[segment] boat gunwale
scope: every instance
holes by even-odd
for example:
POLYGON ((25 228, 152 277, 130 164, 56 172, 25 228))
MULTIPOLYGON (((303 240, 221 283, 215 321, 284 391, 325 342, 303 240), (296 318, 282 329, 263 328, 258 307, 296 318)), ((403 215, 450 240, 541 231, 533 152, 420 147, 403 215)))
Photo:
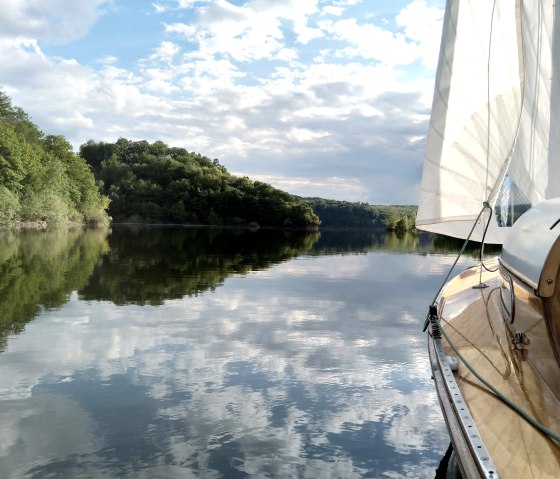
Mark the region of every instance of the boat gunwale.
MULTIPOLYGON (((431 328, 428 333, 428 349, 433 379, 435 383, 438 399, 440 403, 450 436, 459 464, 463 477, 477 478, 500 479, 497 469, 480 435, 466 403, 462 395, 458 384, 446 357, 441 338, 433 336, 431 328)), ((439 309, 441 294, 436 303, 439 309)))

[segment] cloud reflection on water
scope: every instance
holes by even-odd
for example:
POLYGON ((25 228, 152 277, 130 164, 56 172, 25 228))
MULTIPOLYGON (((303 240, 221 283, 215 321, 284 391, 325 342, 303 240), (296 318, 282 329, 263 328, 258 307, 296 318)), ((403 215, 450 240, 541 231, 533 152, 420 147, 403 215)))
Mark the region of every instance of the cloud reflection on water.
POLYGON ((59 311, 44 312, 19 336, 11 338, 0 360, 1 390, 0 477, 21 477, 27 466, 31 477, 45 477, 54 470, 73 477, 342 477, 431 477, 448 441, 431 381, 421 326, 425 309, 449 259, 407 254, 373 253, 358 255, 300 258, 240 277, 231 277, 214 292, 167 301, 162 306, 117 306, 107 301, 81 301, 75 292, 59 311), (48 439, 31 431, 47 431, 48 439))

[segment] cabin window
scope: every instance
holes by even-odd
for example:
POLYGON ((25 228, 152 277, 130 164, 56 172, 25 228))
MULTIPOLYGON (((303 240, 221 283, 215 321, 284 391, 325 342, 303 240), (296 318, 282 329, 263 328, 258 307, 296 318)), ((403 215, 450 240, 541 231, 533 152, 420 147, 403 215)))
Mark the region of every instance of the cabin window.
POLYGON ((510 276, 503 272, 501 272, 502 281, 502 285, 500 291, 500 296, 502 308, 502 312, 506 320, 510 323, 514 323, 515 313, 515 302, 514 287, 512 279, 510 276))
POLYGON ((503 227, 511 227, 519 217, 531 207, 530 202, 509 176, 506 176, 497 197, 494 209, 494 212, 498 226, 503 227))

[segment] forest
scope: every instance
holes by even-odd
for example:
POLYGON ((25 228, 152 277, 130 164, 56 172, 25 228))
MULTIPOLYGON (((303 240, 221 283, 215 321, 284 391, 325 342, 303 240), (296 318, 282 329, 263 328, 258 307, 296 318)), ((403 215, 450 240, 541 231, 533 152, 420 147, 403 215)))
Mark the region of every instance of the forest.
POLYGON ((113 143, 91 140, 81 145, 78 154, 73 153, 72 145, 61 135, 45 135, 21 108, 12 105, 11 99, 0 88, 0 225, 44 225, 76 223, 89 224, 125 223, 217 225, 221 226, 298 228, 315 230, 320 226, 330 228, 383 228, 396 231, 405 231, 414 228, 416 206, 378 206, 317 198, 299 198, 265 183, 233 175, 217 160, 177 147, 171 147, 162 142, 134 141, 122 138, 113 143))
POLYGON ((99 182, 102 194, 110 199, 109 213, 115 222, 166 223, 241 226, 267 226, 316 229, 320 221, 308 204, 296 197, 265 183, 230 174, 216 159, 212 160, 197 153, 188 152, 185 148, 170 147, 162 142, 133 141, 122 138, 114 143, 89 141, 80 147, 79 156, 88 163, 99 182))

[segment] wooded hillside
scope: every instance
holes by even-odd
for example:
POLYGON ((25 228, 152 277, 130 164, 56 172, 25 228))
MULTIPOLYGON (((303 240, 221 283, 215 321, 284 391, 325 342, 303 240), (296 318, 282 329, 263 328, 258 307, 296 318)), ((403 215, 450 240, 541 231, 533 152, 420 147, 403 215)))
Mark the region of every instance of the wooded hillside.
POLYGON ((104 223, 109 221, 105 211, 109 200, 100 194, 91 170, 85 162, 72 152, 72 147, 62 136, 44 135, 21 108, 12 106, 11 101, 7 95, 0 90, 0 224, 9 224, 19 222, 37 222, 58 223, 71 222, 104 223))
POLYGON ((80 155, 92 168, 101 185, 101 191, 111 199, 109 212, 115 221, 133 221, 153 223, 181 223, 244 226, 254 224, 261 226, 315 228, 321 223, 309 205, 296 197, 265 183, 231 175, 216 159, 212 160, 199 154, 190 152, 183 148, 171 147, 162 142, 132 141, 122 138, 115 143, 89 141, 80 147, 80 155))

